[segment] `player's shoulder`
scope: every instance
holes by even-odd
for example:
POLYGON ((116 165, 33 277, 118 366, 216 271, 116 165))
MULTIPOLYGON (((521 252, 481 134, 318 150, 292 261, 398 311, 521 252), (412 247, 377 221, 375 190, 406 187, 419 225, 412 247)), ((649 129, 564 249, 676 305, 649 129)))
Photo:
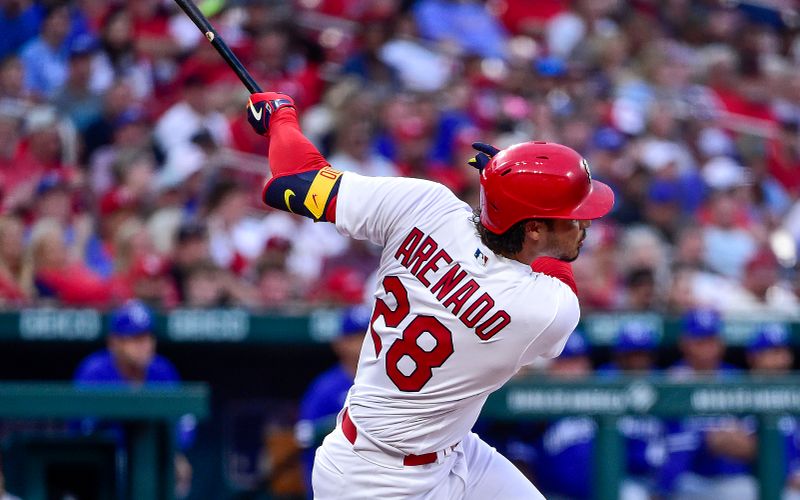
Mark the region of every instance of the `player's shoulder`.
POLYGON ((168 382, 175 382, 179 381, 179 377, 177 369, 171 361, 164 357, 158 354, 156 354, 149 369, 149 377, 151 381, 168 382))
POLYGON ((327 370, 316 377, 312 383, 311 388, 320 391, 330 391, 342 386, 348 386, 353 384, 353 377, 346 372, 339 364, 327 370))
POLYGON ((394 199, 403 204, 412 205, 420 209, 440 209, 444 206, 449 206, 455 208, 461 208, 469 206, 457 197, 447 186, 431 180, 405 177, 377 177, 365 176, 352 172, 347 172, 342 175, 342 189, 351 189, 359 191, 367 191, 384 188, 391 190, 394 199))
POLYGON ((107 350, 103 350, 91 354, 84 359, 79 365, 74 376, 76 381, 92 381, 113 380, 116 371, 111 353, 107 350))

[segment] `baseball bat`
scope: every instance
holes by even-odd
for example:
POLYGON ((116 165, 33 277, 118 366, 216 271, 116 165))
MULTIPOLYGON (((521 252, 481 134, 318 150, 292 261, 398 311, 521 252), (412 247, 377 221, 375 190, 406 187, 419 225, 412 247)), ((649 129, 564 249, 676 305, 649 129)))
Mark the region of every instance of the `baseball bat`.
POLYGON ((258 93, 263 92, 261 88, 225 42, 216 32, 213 27, 205 16, 191 0, 174 0, 178 5, 199 29, 224 60, 234 72, 250 93, 258 93))

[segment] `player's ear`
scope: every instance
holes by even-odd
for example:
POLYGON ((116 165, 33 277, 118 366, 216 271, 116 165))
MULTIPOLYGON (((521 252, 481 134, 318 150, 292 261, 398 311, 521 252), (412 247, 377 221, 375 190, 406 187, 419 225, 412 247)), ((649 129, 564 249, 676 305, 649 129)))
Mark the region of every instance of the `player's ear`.
POLYGON ((543 232, 547 229, 545 224, 539 220, 532 219, 525 222, 524 227, 525 232, 527 237, 531 238, 535 241, 540 241, 544 236, 543 232))

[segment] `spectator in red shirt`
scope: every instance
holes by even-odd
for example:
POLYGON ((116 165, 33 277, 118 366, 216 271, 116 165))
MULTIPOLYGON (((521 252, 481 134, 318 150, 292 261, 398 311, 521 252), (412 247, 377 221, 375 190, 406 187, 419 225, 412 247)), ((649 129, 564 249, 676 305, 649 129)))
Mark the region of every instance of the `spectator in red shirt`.
POLYGON ((22 263, 23 253, 24 226, 18 218, 10 216, 0 217, 0 304, 13 303, 20 304, 28 298, 21 285, 23 267, 22 263))
POLYGON ((107 305, 111 298, 111 290, 109 284, 83 264, 80 260, 71 260, 66 246, 63 228, 53 219, 44 219, 37 222, 32 228, 30 242, 26 256, 26 268, 24 272, 27 289, 37 294, 40 298, 51 299, 68 306, 86 306, 101 307, 107 305))

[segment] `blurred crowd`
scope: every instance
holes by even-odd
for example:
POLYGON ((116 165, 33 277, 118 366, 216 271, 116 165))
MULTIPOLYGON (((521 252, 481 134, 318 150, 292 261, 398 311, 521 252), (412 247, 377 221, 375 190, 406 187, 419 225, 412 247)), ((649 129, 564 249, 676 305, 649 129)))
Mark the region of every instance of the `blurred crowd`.
MULTIPOLYGON (((424 177, 444 183, 467 202, 477 204, 477 173, 465 164, 477 139, 501 147, 532 139, 562 142, 586 156, 595 177, 612 185, 618 198, 613 215, 594 225, 574 270, 584 310, 639 310, 679 313, 699 304, 728 313, 798 315, 797 253, 800 231, 800 18, 790 2, 690 0, 295 0, 197 1, 263 88, 292 94, 301 112, 303 129, 336 168, 368 174, 424 177)), ((0 7, 0 300, 7 307, 38 303, 107 307, 135 297, 157 308, 233 306, 272 308, 306 304, 345 305, 364 301, 378 257, 376 248, 340 237, 334 227, 267 210, 258 199, 268 168, 267 143, 249 129, 243 109, 248 93, 188 18, 169 0, 1 0, 0 7)))

